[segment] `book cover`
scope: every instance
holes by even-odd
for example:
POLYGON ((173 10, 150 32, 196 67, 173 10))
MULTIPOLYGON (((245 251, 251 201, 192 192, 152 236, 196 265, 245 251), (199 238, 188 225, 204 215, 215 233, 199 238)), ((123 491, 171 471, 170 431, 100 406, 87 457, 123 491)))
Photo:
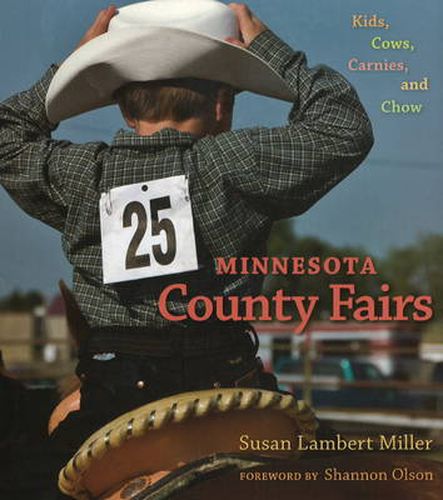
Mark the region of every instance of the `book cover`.
MULTIPOLYGON (((311 182, 292 192, 293 198, 310 200, 300 209, 289 207, 288 193, 273 184, 272 156, 286 139, 278 134, 262 156, 261 170, 251 176, 269 183, 259 197, 242 160, 219 185, 232 187, 227 202, 207 180, 172 170, 167 188, 173 204, 181 204, 173 238, 169 219, 160 218, 167 205, 149 206, 157 211, 152 271, 139 293, 158 298, 157 316, 172 322, 192 320, 200 325, 209 319, 252 324, 260 344, 257 352, 266 373, 276 375, 281 396, 292 394, 312 407, 320 426, 315 440, 305 440, 301 428, 288 441, 280 431, 266 435, 246 419, 238 435, 222 427, 216 432, 206 423, 191 431, 239 441, 237 448, 210 461, 207 456, 184 459, 174 447, 155 448, 157 453, 177 459, 176 469, 148 474, 127 470, 123 488, 111 498, 202 498, 224 496, 262 499, 309 494, 315 498, 382 497, 428 498, 439 493, 443 480, 443 318, 442 145, 440 128, 443 105, 441 93, 442 69, 439 59, 443 43, 440 26, 443 7, 437 0, 337 1, 249 0, 248 7, 281 41, 306 54, 308 68, 317 68, 316 77, 302 75, 297 82, 300 100, 289 125, 318 137, 308 168, 306 144, 280 155, 293 155, 293 171, 299 168, 302 176, 321 161, 320 149, 333 158, 311 182), (374 143, 356 160, 351 149, 332 155, 340 140, 349 144, 360 140, 351 115, 340 108, 340 91, 326 105, 337 110, 336 121, 311 108, 314 100, 323 98, 312 90, 325 78, 321 65, 334 69, 354 87, 372 125, 374 143), (196 248, 190 236, 203 227, 204 260, 213 262, 213 279, 229 282, 237 293, 212 293, 210 285, 188 292, 182 273, 198 268, 196 248), (214 200, 214 216, 205 220, 195 213, 206 197, 193 195, 194 182, 202 182, 214 200), (268 231, 268 220, 273 220, 272 232, 255 247, 250 240, 246 253, 234 253, 256 224, 268 231), (349 155, 349 172, 331 180, 330 169, 346 163, 343 155, 349 155), (177 296, 189 305, 184 312, 176 303, 177 296), (190 211, 189 188, 194 206, 194 223, 190 211), (179 249, 173 256, 169 250, 173 240, 179 249)), ((26 155, 28 127, 19 135, 8 135, 13 126, 6 104, 0 117, 0 182, 1 238, 0 253, 0 389, 2 466, 0 490, 6 498, 55 498, 54 482, 47 475, 58 459, 46 436, 46 426, 61 397, 77 389, 75 343, 67 331, 66 302, 72 283, 72 266, 63 253, 85 243, 61 237, 67 230, 47 204, 49 197, 61 204, 57 186, 44 194, 33 187, 37 169, 41 169, 39 183, 49 174, 40 157, 19 174, 14 171, 15 159, 26 155), (14 201, 15 193, 26 188, 26 200, 14 201), (66 283, 64 299, 58 287, 59 279, 66 283), (26 146, 14 149, 14 142, 24 140, 26 146)), ((0 101, 32 87, 53 64, 60 65, 72 54, 100 9, 109 7, 103 0, 4 0, 0 23, 1 57, 0 101)), ((245 91, 236 95, 233 130, 257 130, 257 145, 264 135, 288 126, 288 116, 294 103, 245 91)), ((117 106, 108 106, 64 120, 52 133, 52 139, 78 144, 110 144, 117 130, 128 128, 117 106)), ((130 232, 122 244, 116 245, 115 219, 102 222, 106 284, 117 283, 119 307, 126 297, 122 282, 134 290, 144 261, 137 245, 130 260, 128 251, 136 239, 130 232)), ((132 199, 128 225, 141 217, 136 206, 148 190, 164 201, 166 186, 135 177, 112 186, 124 190, 107 198, 105 193, 96 208, 105 214, 132 199), (129 184, 138 195, 124 191, 129 184)), ((262 88, 266 79, 261 73, 257 79, 245 77, 250 88, 262 88)), ((91 295, 87 314, 91 319, 102 303, 91 295)), ((34 128, 39 114, 29 104, 28 126, 34 128)), ((80 88, 72 93, 72 102, 84 97, 80 88)), ((77 224, 87 223, 86 214, 77 215, 77 224)), ((108 304, 108 317, 119 313, 108 304)), ((144 314, 136 310, 131 325, 144 314)), ((195 450, 205 446, 193 437, 195 450)), ((121 8, 129 3, 118 0, 114 6, 121 8)), ((215 164, 220 165, 227 159, 222 154, 215 164)), ((203 58, 201 65, 215 66, 203 58)), ((239 78, 231 67, 230 78, 239 78)), ((26 94, 19 103, 26 107, 26 94)))

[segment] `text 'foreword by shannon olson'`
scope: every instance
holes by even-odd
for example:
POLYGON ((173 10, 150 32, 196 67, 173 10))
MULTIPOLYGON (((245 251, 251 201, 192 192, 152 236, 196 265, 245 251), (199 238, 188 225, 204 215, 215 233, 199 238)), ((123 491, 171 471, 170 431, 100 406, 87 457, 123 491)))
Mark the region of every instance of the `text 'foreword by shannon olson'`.
MULTIPOLYGON (((190 320, 197 322, 203 322, 213 319, 221 321, 266 321, 297 322, 296 333, 302 333, 314 317, 320 302, 320 297, 312 295, 289 295, 280 289, 271 297, 262 295, 252 296, 231 295, 221 296, 190 295, 188 285, 184 283, 176 283, 165 288, 160 295, 158 304, 160 313, 166 320, 174 322, 190 320), (187 303, 186 313, 180 314, 168 308, 168 303, 178 301, 187 303)), ((341 283, 329 285, 331 297, 331 310, 330 321, 341 322, 351 319, 358 322, 391 321, 409 321, 424 322, 432 319, 434 313, 432 297, 427 295, 418 296, 410 295, 404 296, 392 295, 390 285, 386 283, 381 284, 377 295, 360 295, 356 285, 341 283)), ((378 274, 373 260, 369 257, 362 259, 355 257, 330 257, 324 260, 319 257, 263 258, 246 258, 216 259, 217 265, 216 272, 220 275, 305 275, 352 276, 356 275, 373 276, 378 274)))

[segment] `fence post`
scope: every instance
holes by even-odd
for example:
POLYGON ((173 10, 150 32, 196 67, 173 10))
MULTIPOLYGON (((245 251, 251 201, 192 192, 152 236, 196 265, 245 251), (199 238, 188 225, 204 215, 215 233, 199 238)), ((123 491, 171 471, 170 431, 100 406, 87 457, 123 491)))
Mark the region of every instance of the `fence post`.
POLYGON ((304 374, 303 395, 303 399, 308 405, 312 405, 312 340, 310 330, 305 332, 305 338, 303 346, 304 374))

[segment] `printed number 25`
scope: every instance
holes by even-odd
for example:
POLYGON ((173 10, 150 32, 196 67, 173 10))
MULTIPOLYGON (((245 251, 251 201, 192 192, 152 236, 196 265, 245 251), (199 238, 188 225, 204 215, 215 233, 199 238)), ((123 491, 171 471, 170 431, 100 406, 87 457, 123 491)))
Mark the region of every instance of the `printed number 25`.
MULTIPOLYGON (((152 226, 152 236, 159 236, 163 230, 166 235, 167 247, 166 252, 162 251, 161 245, 157 244, 152 246, 152 252, 155 259, 159 264, 165 266, 172 263, 176 255, 176 234, 174 226, 171 220, 167 218, 159 220, 159 211, 171 208, 170 196, 150 200, 150 207, 152 226)), ((139 202, 131 202, 125 208, 123 216, 123 227, 127 228, 132 226, 132 217, 135 213, 138 219, 137 229, 129 245, 126 257, 126 269, 133 269, 151 266, 151 257, 149 253, 140 255, 137 255, 137 251, 148 229, 148 218, 146 210, 143 204, 139 202)))

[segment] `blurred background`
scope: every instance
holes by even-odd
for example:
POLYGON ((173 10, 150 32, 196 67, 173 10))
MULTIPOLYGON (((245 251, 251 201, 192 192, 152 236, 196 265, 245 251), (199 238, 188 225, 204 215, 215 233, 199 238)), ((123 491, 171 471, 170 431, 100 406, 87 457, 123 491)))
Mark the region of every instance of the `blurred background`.
MULTIPOLYGON (((377 277, 319 276, 269 277, 264 292, 271 295, 280 287, 292 295, 320 295, 318 314, 305 336, 295 336, 293 324, 256 324, 261 341, 260 354, 267 368, 277 372, 281 386, 312 402, 320 417, 348 435, 401 431, 432 437, 440 446, 443 438, 443 229, 443 179, 441 134, 443 67, 436 58, 443 50, 442 3, 437 0, 428 0, 419 6, 415 0, 344 0, 272 0, 251 0, 248 5, 290 45, 307 53, 310 64, 326 63, 344 74, 356 88, 373 122, 376 144, 365 164, 301 218, 277 224, 269 246, 270 256, 372 256, 379 272, 377 277), (433 295, 436 316, 428 323, 330 323, 330 282, 356 283, 360 293, 378 296, 380 283, 390 283, 393 295, 433 295), (407 65, 408 73, 350 72, 348 62, 355 57, 362 61, 402 61, 407 65), (391 24, 390 30, 352 28, 353 14, 379 15, 391 24), (412 40, 416 51, 376 50, 370 47, 371 38, 378 35, 387 40, 412 40), (386 114, 380 109, 384 100, 424 105, 421 114, 386 114), (429 91, 400 91, 402 81, 421 81, 428 77, 429 91)), ((56 287, 60 278, 70 284, 71 270, 62 253, 59 234, 26 216, 0 191, 0 345, 3 376, 22 381, 44 400, 49 409, 57 399, 57 384, 74 371, 76 353, 67 333, 63 302, 56 287)), ((3 0, 0 21, 1 65, 0 99, 32 85, 52 62, 62 61, 73 49, 99 9, 108 6, 103 0, 3 0)), ((115 131, 124 126, 116 108, 108 108, 69 120, 61 125, 54 136, 75 141, 110 141, 115 131)), ((284 123, 290 105, 245 93, 238 98, 235 127, 276 126, 284 123)), ((441 448, 435 447, 432 457, 443 460, 441 448)))

